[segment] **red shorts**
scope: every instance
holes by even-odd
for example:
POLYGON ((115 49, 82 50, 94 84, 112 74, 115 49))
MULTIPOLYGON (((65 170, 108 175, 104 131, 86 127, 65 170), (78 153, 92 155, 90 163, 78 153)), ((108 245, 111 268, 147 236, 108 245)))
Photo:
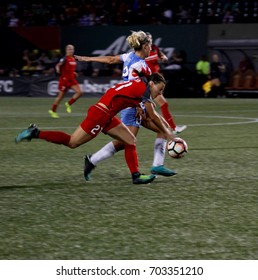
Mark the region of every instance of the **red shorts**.
POLYGON ((86 119, 80 125, 83 130, 88 134, 94 137, 96 137, 101 131, 105 133, 106 133, 111 129, 117 126, 121 123, 121 120, 116 117, 111 117, 108 110, 97 105, 94 105, 89 108, 86 119))
POLYGON ((60 76, 59 83, 58 87, 59 91, 65 92, 70 88, 73 86, 78 84, 77 80, 75 78, 71 78, 61 77, 60 76))

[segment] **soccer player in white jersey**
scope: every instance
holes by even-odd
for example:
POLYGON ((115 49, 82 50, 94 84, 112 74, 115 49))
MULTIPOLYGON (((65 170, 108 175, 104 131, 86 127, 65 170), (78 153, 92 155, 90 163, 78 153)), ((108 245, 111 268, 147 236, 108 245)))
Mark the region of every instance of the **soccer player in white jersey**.
MULTIPOLYGON (((127 39, 129 46, 135 50, 121 55, 92 57, 74 55, 78 61, 107 63, 112 64, 123 63, 123 80, 126 81, 133 80, 143 76, 148 77, 151 75, 151 71, 144 59, 149 56, 152 42, 148 35, 144 31, 133 32, 127 39)), ((176 171, 164 167, 164 163, 166 147, 166 139, 152 123, 148 120, 148 128, 157 132, 158 132, 154 147, 154 157, 153 164, 150 171, 154 174, 166 176, 172 176, 176 174, 176 171)), ((115 140, 115 141, 109 143, 92 155, 86 155, 85 160, 84 176, 86 180, 89 180, 89 175, 92 169, 99 164, 102 160, 109 158, 123 148, 123 143, 115 140)), ((136 108, 128 108, 121 111, 121 120, 129 129, 136 137, 139 130, 141 122, 137 116, 137 112, 136 108)))

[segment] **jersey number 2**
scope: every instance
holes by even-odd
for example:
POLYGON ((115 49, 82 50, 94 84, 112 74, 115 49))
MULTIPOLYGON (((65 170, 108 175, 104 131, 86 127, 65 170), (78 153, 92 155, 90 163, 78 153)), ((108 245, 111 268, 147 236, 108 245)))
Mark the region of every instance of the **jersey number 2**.
POLYGON ((91 133, 94 135, 96 135, 96 132, 99 132, 101 128, 100 125, 96 125, 95 127, 91 129, 91 133))

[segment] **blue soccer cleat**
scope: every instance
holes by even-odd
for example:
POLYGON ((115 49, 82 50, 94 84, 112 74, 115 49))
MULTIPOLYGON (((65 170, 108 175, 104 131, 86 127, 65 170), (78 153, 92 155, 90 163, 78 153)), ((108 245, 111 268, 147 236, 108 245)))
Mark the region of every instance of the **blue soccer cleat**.
POLYGON ((90 179, 90 174, 91 172, 96 166, 92 164, 91 159, 90 161, 91 155, 86 155, 84 159, 84 177, 86 181, 89 181, 90 179))
POLYGON ((136 173, 132 174, 133 185, 134 184, 147 184, 152 182, 156 177, 156 176, 152 174, 150 175, 146 175, 138 173, 136 173))
POLYGON ((25 140, 30 141, 31 141, 32 138, 37 138, 39 131, 37 126, 35 125, 37 124, 32 124, 28 127, 29 128, 22 131, 22 132, 17 135, 15 139, 15 143, 17 144, 25 140))
POLYGON ((177 174, 177 172, 173 170, 167 168, 162 165, 158 166, 153 166, 150 170, 152 174, 158 175, 165 176, 167 177, 172 176, 177 174))

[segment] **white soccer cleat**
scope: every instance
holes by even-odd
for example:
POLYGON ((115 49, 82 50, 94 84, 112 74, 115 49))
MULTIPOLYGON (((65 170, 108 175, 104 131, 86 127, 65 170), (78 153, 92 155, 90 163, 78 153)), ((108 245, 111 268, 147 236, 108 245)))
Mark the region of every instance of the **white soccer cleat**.
POLYGON ((174 131, 173 130, 174 134, 178 135, 176 134, 179 134, 184 131, 187 127, 186 125, 177 125, 174 131))

